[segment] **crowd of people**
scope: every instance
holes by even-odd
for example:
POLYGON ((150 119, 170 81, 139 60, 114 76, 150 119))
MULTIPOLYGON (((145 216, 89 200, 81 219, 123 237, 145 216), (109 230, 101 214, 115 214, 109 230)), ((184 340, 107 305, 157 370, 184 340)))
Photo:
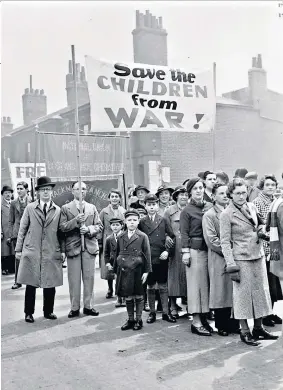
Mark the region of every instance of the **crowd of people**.
POLYGON ((45 317, 52 320, 57 318, 54 312, 55 288, 63 284, 62 264, 66 258, 71 307, 68 317, 72 318, 80 315, 81 294, 81 278, 83 282, 83 311, 85 315, 98 316, 99 312, 94 308, 94 287, 95 261, 99 257, 101 278, 107 281, 106 300, 117 296, 116 307, 126 307, 128 317, 121 329, 138 331, 143 327, 142 312, 148 312, 146 324, 154 324, 157 311, 162 311, 162 320, 172 324, 178 321, 181 309, 179 301, 186 306, 187 314, 191 319, 191 332, 200 336, 212 336, 211 319, 215 321, 216 332, 223 337, 236 332, 247 345, 258 346, 262 339, 274 340, 279 337, 265 329, 282 323, 282 319, 273 313, 273 304, 283 298, 283 194, 274 175, 266 175, 258 181, 258 174, 242 168, 237 170, 231 181, 225 172, 200 172, 198 176, 187 180, 175 189, 163 184, 153 194, 143 185, 138 185, 128 191, 127 210, 122 207, 122 196, 119 190, 113 189, 108 193, 109 205, 98 213, 96 206, 85 201, 87 186, 83 183, 74 183, 71 189, 75 199, 60 209, 52 200, 52 191, 55 184, 46 176, 38 178, 36 189, 39 198, 34 202, 28 197, 27 184, 23 182, 17 185, 18 199, 11 201, 13 189, 5 185, 2 190, 1 235, 2 274, 7 274, 8 265, 15 254, 15 282, 12 289, 26 285, 24 310, 26 323, 34 323, 34 313, 36 288, 41 287, 44 295, 43 312, 45 317), (255 321, 251 332, 248 322, 249 318, 255 321), (83 210, 79 207, 81 194, 83 210))

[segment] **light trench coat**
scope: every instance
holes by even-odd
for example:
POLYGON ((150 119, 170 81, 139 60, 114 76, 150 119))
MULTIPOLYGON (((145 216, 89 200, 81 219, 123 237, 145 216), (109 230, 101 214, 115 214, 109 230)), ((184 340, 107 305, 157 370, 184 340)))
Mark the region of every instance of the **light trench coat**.
POLYGON ((21 221, 15 251, 22 252, 17 279, 17 283, 29 285, 36 287, 47 288, 61 286, 63 283, 63 277, 61 256, 61 252, 65 252, 64 247, 64 242, 58 234, 58 229, 60 217, 60 208, 52 202, 45 219, 44 214, 40 207, 38 200, 26 206, 21 221))

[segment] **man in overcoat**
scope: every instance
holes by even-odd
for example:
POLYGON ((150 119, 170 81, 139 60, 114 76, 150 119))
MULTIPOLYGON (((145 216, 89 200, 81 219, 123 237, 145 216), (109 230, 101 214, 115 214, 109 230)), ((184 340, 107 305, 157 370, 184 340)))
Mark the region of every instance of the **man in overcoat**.
MULTIPOLYGON (((25 181, 17 183, 17 188, 18 198, 12 201, 11 204, 9 216, 9 243, 14 247, 15 247, 19 230, 20 224, 21 219, 23 215, 25 209, 28 204, 32 202, 28 195, 28 185, 25 181)), ((15 258, 15 282, 11 289, 19 289, 22 285, 17 282, 17 277, 19 265, 19 259, 15 258)))
POLYGON ((7 275, 12 268, 12 264, 14 261, 14 251, 9 239, 9 215, 11 203, 11 199, 13 194, 13 190, 10 186, 4 185, 1 191, 2 198, 1 207, 1 256, 2 274, 7 275))
POLYGON ((52 201, 52 193, 55 183, 52 183, 50 178, 46 176, 38 177, 36 189, 39 195, 39 199, 27 205, 24 211, 20 224, 15 250, 16 256, 20 261, 17 279, 17 283, 26 284, 25 299, 25 321, 29 323, 35 322, 33 317, 35 306, 36 288, 43 288, 43 309, 44 317, 51 320, 58 319, 53 312, 56 289, 54 288, 63 284, 62 262, 65 258, 64 241, 59 235, 60 208, 52 201))
POLYGON ((77 182, 72 185, 72 192, 74 196, 74 201, 62 206, 60 222, 60 231, 65 234, 66 252, 68 267, 68 277, 71 306, 71 310, 68 315, 68 318, 79 316, 80 309, 81 287, 81 277, 83 281, 83 296, 84 306, 83 313, 86 315, 97 316, 100 314, 93 308, 94 294, 95 262, 96 255, 100 252, 97 239, 97 234, 101 232, 103 228, 98 212, 95 206, 89 203, 84 200, 87 192, 87 188, 85 183, 81 183, 83 206, 83 213, 80 213, 79 196, 80 198, 79 183, 77 182), (84 251, 82 248, 81 235, 84 235, 84 251))

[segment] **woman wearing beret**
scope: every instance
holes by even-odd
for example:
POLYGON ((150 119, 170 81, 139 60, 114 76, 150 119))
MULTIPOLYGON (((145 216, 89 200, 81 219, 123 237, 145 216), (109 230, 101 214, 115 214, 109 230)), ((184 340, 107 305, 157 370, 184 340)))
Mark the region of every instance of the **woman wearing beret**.
MULTIPOLYGON (((266 223, 268 213, 274 200, 274 196, 278 183, 274 175, 265 175, 260 181, 258 187, 261 191, 257 198, 252 202, 255 204, 258 213, 263 222, 266 223)), ((273 308, 274 303, 278 301, 283 299, 279 278, 270 272, 270 246, 269 241, 263 241, 263 246, 265 255, 270 294, 271 298, 272 306, 273 308)), ((263 324, 266 326, 274 326, 274 324, 282 324, 282 319, 276 315, 273 314, 263 319, 263 324)))
POLYGON ((188 202, 188 195, 186 187, 182 186, 178 186, 173 193, 172 198, 177 203, 167 208, 164 214, 164 218, 168 220, 168 221, 171 226, 176 238, 176 241, 174 251, 174 255, 169 259, 168 276, 168 293, 171 303, 171 315, 178 319, 178 307, 176 303, 176 299, 180 297, 185 297, 187 294, 185 265, 182 263, 181 244, 180 221, 180 215, 182 210, 187 206, 188 202))
POLYGON ((187 290, 187 300, 188 312, 193 314, 193 321, 191 327, 191 332, 203 336, 211 336, 212 329, 206 319, 209 312, 209 288, 208 265, 208 250, 203 236, 202 223, 203 214, 212 207, 212 204, 204 201, 204 186, 201 178, 191 178, 187 185, 187 190, 189 198, 189 203, 182 211, 180 217, 181 244, 182 246, 182 261, 186 266, 187 290))
POLYGON ((120 191, 116 189, 111 189, 109 193, 108 198, 110 203, 108 206, 101 210, 100 215, 100 219, 103 225, 103 231, 101 232, 102 238, 102 247, 101 264, 100 262, 101 270, 101 278, 108 281, 108 291, 105 298, 109 299, 113 297, 113 286, 114 274, 109 272, 108 271, 105 264, 104 253, 106 241, 106 238, 112 234, 110 223, 111 218, 118 218, 124 220, 125 209, 120 205, 121 203, 122 196, 120 191))
POLYGON ((220 235, 221 245, 226 264, 226 270, 230 275, 233 282, 233 308, 235 318, 240 320, 241 332, 240 337, 243 342, 251 346, 255 346, 259 345, 258 339, 277 339, 278 337, 271 334, 262 327, 262 317, 272 314, 271 303, 268 284, 267 274, 262 243, 262 239, 265 235, 262 229, 264 225, 257 214, 255 205, 247 202, 247 187, 244 180, 240 178, 236 178, 228 185, 228 193, 232 200, 224 211, 220 214, 220 235), (254 326, 252 334, 250 331, 247 320, 252 318, 254 319, 254 326))

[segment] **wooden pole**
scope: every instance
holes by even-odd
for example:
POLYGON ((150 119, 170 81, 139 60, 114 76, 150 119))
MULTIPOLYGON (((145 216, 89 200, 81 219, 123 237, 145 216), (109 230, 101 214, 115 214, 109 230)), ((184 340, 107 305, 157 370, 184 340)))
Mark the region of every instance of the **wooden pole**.
MULTIPOLYGON (((213 152, 213 157, 212 155, 213 161, 213 171, 217 170, 216 169, 216 139, 215 135, 216 119, 216 108, 215 111, 215 119, 212 131, 212 138, 213 146, 212 144, 213 152)), ((214 62, 213 65, 213 80, 214 86, 215 100, 216 98, 216 62, 214 62)))
POLYGON ((36 165, 37 167, 37 160, 38 144, 39 140, 40 142, 38 135, 39 137, 39 133, 38 128, 39 130, 38 124, 35 125, 34 145, 34 177, 32 181, 31 182, 31 196, 33 201, 37 200, 36 199, 35 194, 35 190, 37 174, 36 165))
MULTIPOLYGON (((72 61, 73 78, 74 86, 75 108, 75 117, 76 139, 77 161, 78 176, 79 192, 79 201, 80 213, 83 213, 82 196, 82 188, 81 171, 80 150, 80 144, 79 123, 78 108, 77 87, 77 80, 75 56, 75 49, 74 45, 71 45, 72 61)), ((84 235, 81 235, 81 243, 82 251, 86 250, 85 249, 84 235)))

